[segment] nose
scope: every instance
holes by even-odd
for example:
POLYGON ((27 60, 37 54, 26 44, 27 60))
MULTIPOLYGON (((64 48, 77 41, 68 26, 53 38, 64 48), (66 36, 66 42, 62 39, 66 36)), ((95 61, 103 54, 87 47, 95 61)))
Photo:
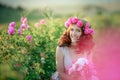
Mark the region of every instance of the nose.
POLYGON ((76 36, 76 31, 73 31, 72 34, 74 36, 76 36))
POLYGON ((74 36, 76 33, 76 31, 73 31, 74 36))

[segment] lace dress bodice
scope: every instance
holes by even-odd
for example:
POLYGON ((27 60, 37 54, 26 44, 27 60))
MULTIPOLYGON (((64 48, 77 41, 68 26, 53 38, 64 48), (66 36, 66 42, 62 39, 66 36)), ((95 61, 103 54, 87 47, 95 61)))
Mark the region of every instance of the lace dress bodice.
MULTIPOLYGON (((73 64, 74 61, 71 59, 68 47, 61 47, 64 57, 64 63, 65 69, 66 69, 73 64)), ((87 55, 85 53, 84 56, 80 58, 84 58, 87 59, 87 55)))
POLYGON ((64 59, 64 65, 66 74, 72 75, 70 74, 76 74, 77 72, 78 78, 75 80, 99 80, 96 75, 96 71, 92 62, 88 59, 86 54, 84 54, 84 56, 77 59, 76 62, 72 63, 74 62, 71 60, 69 51, 68 47, 61 47, 62 53, 63 51, 64 59))

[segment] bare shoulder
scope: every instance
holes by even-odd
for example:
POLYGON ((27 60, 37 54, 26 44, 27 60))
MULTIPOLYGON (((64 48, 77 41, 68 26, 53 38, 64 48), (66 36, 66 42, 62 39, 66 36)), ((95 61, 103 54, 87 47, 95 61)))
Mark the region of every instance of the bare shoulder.
POLYGON ((57 46, 56 50, 56 54, 59 55, 63 55, 62 48, 62 47, 57 46))
POLYGON ((62 47, 57 46, 56 51, 62 51, 62 47))

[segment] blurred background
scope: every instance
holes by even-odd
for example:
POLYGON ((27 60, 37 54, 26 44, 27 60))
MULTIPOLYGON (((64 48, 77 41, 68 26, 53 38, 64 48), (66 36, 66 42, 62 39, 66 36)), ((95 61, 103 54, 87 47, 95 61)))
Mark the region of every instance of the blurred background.
POLYGON ((63 31, 67 30, 64 26, 64 22, 70 17, 79 17, 80 19, 84 19, 89 21, 95 30, 94 40, 96 44, 94 49, 93 52, 93 61, 95 62, 96 68, 98 71, 98 75, 100 78, 100 80, 120 80, 120 75, 119 77, 120 70, 119 65, 120 67, 120 61, 119 63, 120 55, 120 4, 120 0, 0 0, 0 80, 50 80, 51 75, 56 71, 55 58, 55 52, 58 40, 63 31), (27 25, 29 25, 29 29, 28 30, 24 30, 22 34, 18 35, 17 32, 22 23, 20 22, 22 17, 27 18, 28 22, 27 25), (9 23, 10 23, 14 21, 16 23, 15 32, 14 34, 10 35, 8 32, 9 23), (26 35, 28 35, 32 36, 32 41, 30 44, 26 39, 26 35), (45 59, 45 64, 44 62, 45 59))
POLYGON ((29 18, 30 20, 42 18, 44 13, 46 12, 44 11, 48 11, 52 14, 49 14, 54 17, 66 16, 67 14, 67 16, 71 14, 72 16, 73 14, 78 16, 79 15, 83 17, 84 16, 102 15, 108 16, 112 14, 119 14, 120 10, 119 3, 120 5, 120 1, 118 0, 99 0, 101 1, 97 0, 74 0, 76 1, 70 0, 50 0, 52 1, 44 0, 14 0, 0 0, 0 23, 10 22, 12 20, 20 20, 18 19, 22 16, 25 16, 29 18))

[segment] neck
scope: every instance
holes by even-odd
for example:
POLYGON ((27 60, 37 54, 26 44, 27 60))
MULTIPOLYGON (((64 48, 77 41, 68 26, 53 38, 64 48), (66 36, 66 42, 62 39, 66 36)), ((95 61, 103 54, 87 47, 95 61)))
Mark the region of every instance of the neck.
POLYGON ((71 46, 69 47, 73 48, 77 48, 77 43, 71 43, 71 46))
POLYGON ((71 50, 75 51, 76 54, 79 54, 80 53, 80 49, 79 49, 77 44, 79 43, 71 43, 71 47, 70 45, 71 50))

